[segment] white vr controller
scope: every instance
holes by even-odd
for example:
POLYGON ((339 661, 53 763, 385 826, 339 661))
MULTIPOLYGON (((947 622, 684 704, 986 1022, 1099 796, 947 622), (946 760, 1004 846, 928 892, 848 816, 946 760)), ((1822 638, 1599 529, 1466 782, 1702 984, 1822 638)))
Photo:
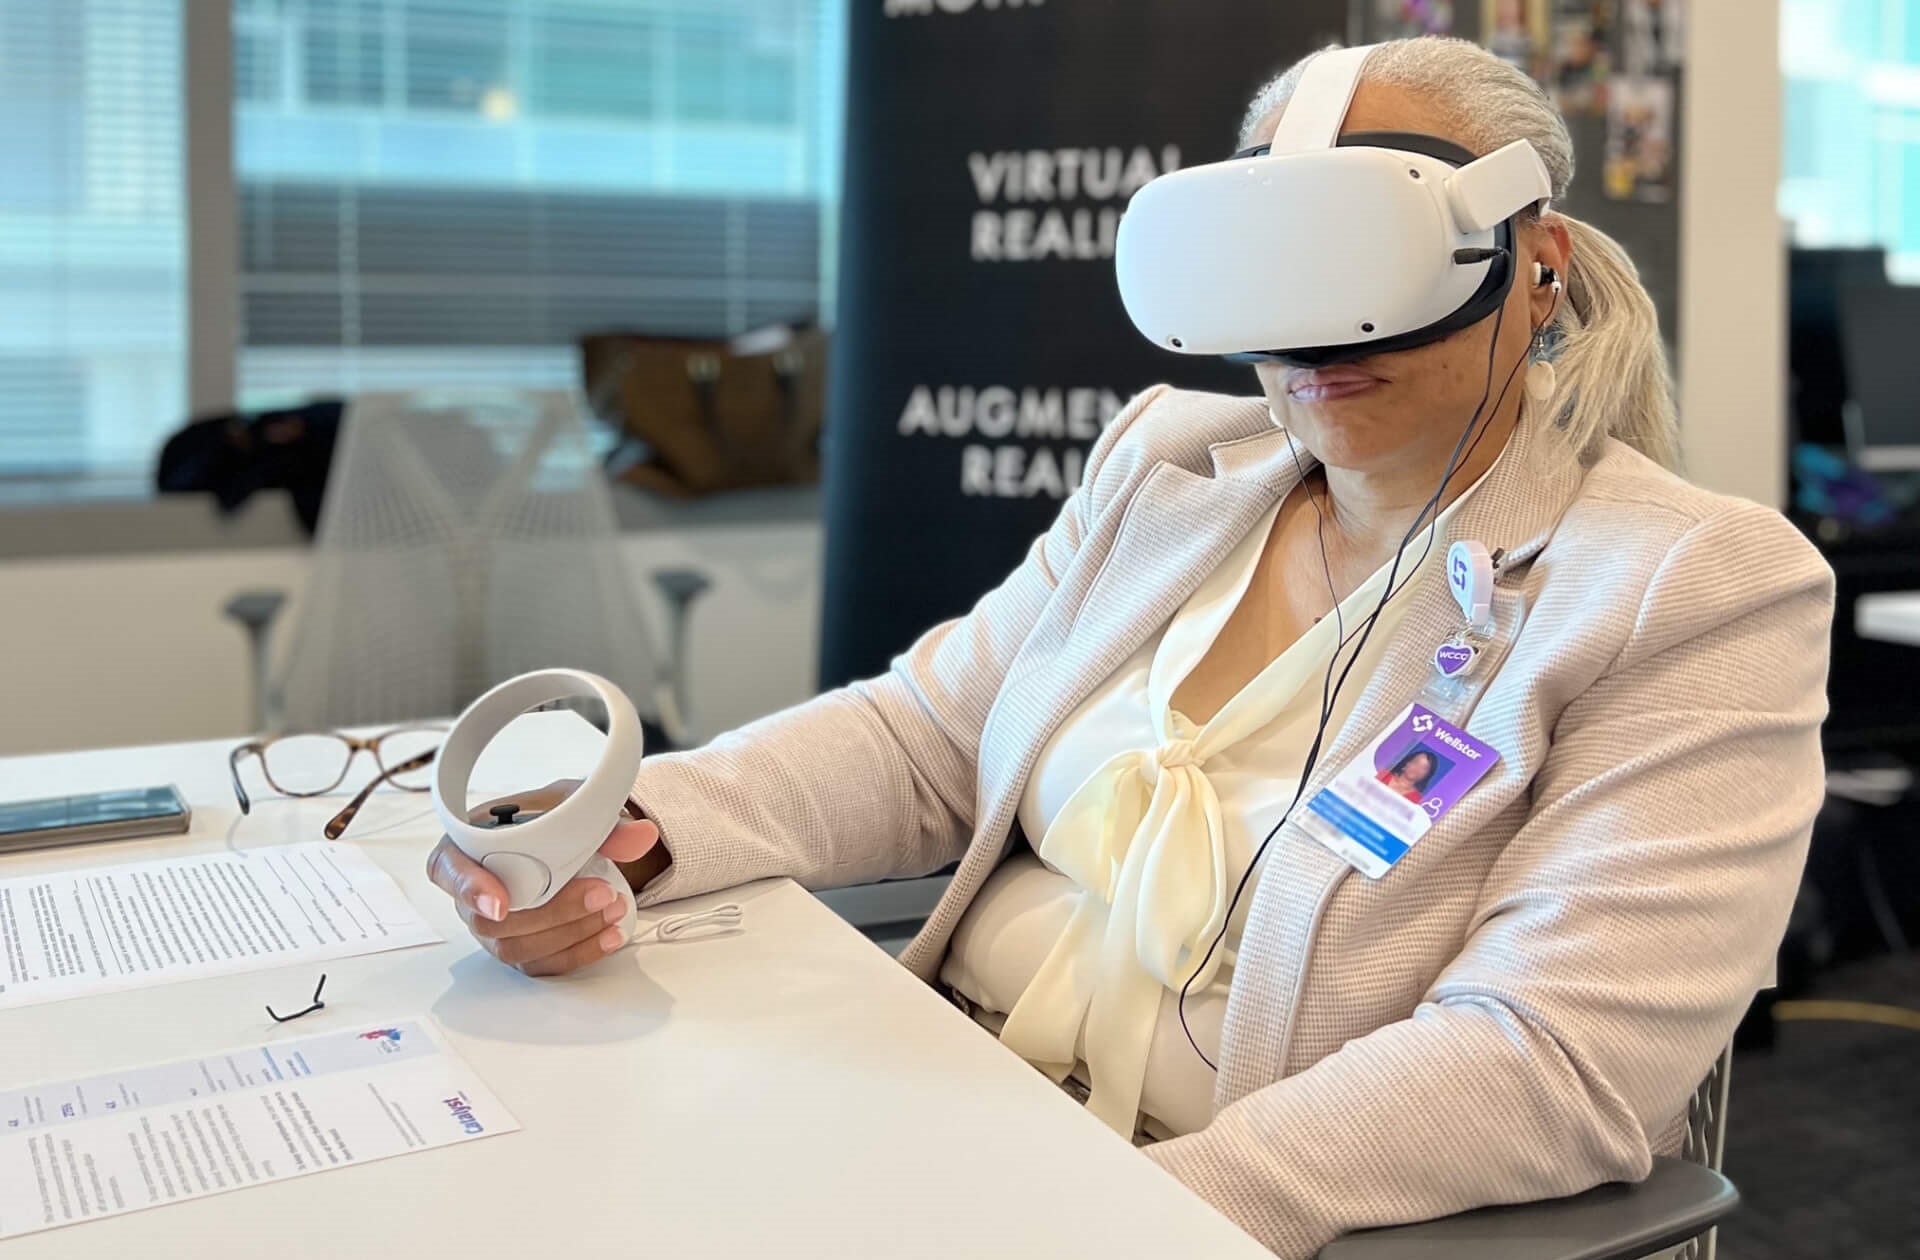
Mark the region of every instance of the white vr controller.
POLYGON ((499 684, 475 700, 457 720, 438 754, 432 785, 433 803, 444 832, 463 852, 497 876, 507 891, 511 911, 541 906, 572 879, 581 875, 606 879, 626 902, 629 935, 634 918, 632 894, 618 868, 597 853, 628 804, 643 753, 643 731, 634 705, 618 687, 599 675, 571 669, 551 669, 526 674, 499 684), (466 796, 472 772, 482 752, 509 723, 536 706, 573 699, 597 700, 605 707, 609 731, 598 763, 576 791, 549 810, 523 818, 521 808, 509 802, 495 806, 487 823, 469 821, 466 796))

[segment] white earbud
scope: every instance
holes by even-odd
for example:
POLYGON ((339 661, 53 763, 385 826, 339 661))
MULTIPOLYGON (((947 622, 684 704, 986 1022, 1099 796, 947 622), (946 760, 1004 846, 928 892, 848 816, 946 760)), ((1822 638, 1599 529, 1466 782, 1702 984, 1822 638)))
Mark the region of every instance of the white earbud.
POLYGON ((1531 361, 1526 369, 1523 391, 1535 410, 1544 410, 1552 401, 1557 385, 1557 375, 1553 364, 1544 351, 1545 332, 1557 310, 1562 290, 1562 283, 1555 269, 1536 260, 1532 268, 1534 288, 1551 286, 1553 303, 1545 323, 1536 330, 1531 350, 1531 361))

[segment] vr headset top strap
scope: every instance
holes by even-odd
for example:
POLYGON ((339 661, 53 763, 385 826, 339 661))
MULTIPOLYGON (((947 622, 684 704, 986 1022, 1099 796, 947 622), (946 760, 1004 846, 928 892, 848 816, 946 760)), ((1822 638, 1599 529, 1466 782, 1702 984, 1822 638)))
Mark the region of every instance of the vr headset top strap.
POLYGON ((1333 148, 1366 62, 1376 46, 1329 49, 1314 56, 1304 67, 1301 78, 1285 108, 1269 149, 1276 156, 1333 148))

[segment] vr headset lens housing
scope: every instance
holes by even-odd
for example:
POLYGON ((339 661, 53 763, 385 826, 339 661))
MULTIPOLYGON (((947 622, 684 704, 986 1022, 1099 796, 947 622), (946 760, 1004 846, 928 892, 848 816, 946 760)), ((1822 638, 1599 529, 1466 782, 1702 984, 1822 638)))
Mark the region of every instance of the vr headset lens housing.
MULTIPOLYGON (((1520 140, 1479 159, 1446 139, 1405 133, 1355 133, 1317 148, 1275 155, 1258 152, 1164 176, 1136 193, 1118 232, 1116 265, 1123 304, 1142 335, 1172 352, 1314 367, 1429 343, 1487 317, 1504 301, 1513 281, 1513 216, 1548 199, 1552 188, 1544 166, 1530 145, 1520 140)), ((1288 109, 1336 130, 1367 50, 1355 49, 1316 57, 1288 109), (1344 58, 1319 76, 1318 88, 1340 94, 1337 114, 1324 101, 1302 105, 1302 95, 1316 86, 1313 69, 1330 58, 1344 58)))

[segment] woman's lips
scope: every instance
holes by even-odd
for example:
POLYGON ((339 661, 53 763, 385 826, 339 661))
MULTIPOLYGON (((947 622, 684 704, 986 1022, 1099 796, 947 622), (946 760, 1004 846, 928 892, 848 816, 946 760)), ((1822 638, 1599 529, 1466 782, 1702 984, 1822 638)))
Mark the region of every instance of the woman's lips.
POLYGON ((1296 369, 1289 374, 1286 385, 1288 396, 1302 403, 1321 403, 1351 397, 1365 392, 1382 383, 1379 378, 1359 368, 1344 365, 1317 369, 1296 369))

